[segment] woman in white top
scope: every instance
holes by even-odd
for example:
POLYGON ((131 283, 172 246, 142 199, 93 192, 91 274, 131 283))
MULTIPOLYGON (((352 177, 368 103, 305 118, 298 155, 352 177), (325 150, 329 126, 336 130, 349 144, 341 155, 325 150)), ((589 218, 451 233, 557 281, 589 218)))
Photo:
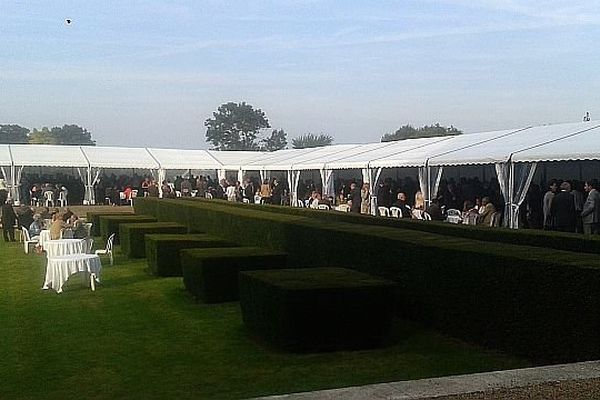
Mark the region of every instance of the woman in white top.
POLYGON ((236 186, 231 184, 230 183, 228 187, 227 185, 226 192, 227 200, 232 202, 236 202, 237 201, 236 190, 236 186))

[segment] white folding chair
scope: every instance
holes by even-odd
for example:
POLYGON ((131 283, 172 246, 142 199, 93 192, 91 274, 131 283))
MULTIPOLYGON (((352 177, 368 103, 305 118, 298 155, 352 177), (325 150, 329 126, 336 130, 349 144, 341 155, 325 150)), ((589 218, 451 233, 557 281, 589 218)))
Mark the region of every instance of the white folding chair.
POLYGON ((430 214, 428 212, 424 211, 422 215, 423 219, 423 220, 430 221, 432 220, 432 218, 430 214))
POLYGON ((383 217, 390 217, 390 211, 387 207, 381 206, 379 206, 378 209, 379 215, 383 217))
POLYGON ((391 206, 389 210, 391 214, 391 217, 396 218, 403 218, 403 216, 402 209, 398 207, 393 206, 392 208, 391 206))
POLYGON ((94 252, 95 255, 108 255, 110 259, 110 264, 113 265, 113 245, 115 234, 116 233, 112 233, 109 237, 106 244, 106 248, 104 249, 99 249, 94 252))
POLYGON ((330 206, 329 206, 325 204, 318 204, 317 207, 317 209, 322 210, 329 210, 331 209, 330 206))
POLYGON ((23 240, 24 246, 24 250, 25 254, 29 254, 29 245, 32 244, 36 244, 39 242, 39 238, 33 239, 30 237, 28 229, 24 227, 22 227, 23 240))
POLYGON ((305 208, 305 203, 301 200, 297 200, 297 207, 301 208, 305 208))
POLYGON ((90 223, 85 223, 84 226, 86 230, 86 235, 87 237, 91 237, 91 231, 93 224, 94 223, 88 222, 90 223))

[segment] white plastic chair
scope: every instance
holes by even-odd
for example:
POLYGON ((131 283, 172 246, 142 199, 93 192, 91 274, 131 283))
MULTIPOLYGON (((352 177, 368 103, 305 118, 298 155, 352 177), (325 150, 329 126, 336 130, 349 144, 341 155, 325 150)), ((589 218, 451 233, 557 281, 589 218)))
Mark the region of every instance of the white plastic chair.
POLYGON ((250 204, 250 200, 248 198, 244 198, 243 197, 242 202, 246 204, 250 204))
POLYGON ((60 192, 59 194, 58 201, 59 202, 61 207, 66 207, 68 204, 67 200, 67 196, 64 192, 60 192))
POLYGON ((329 206, 325 204, 319 204, 318 206, 317 204, 317 209, 322 210, 329 210, 331 209, 330 206, 329 206))
POLYGON ((39 241, 39 239, 32 239, 30 236, 28 229, 24 227, 22 227, 23 240, 24 246, 24 250, 25 254, 29 254, 29 245, 32 244, 37 244, 39 241))
POLYGON ((205 198, 208 199, 213 199, 213 195, 209 192, 206 192, 205 194, 205 198))
POLYGON ((432 220, 432 218, 430 214, 428 212, 424 211, 422 215, 423 219, 423 220, 430 221, 432 220))
POLYGON ((54 207, 54 193, 51 191, 47 191, 45 192, 44 193, 44 202, 46 207, 54 207))
POLYGON ((390 211, 387 207, 381 206, 379 206, 378 209, 379 215, 383 217, 390 217, 390 211))
POLYGON ((447 212, 447 216, 446 220, 451 223, 458 224, 462 222, 462 214, 459 210, 455 209, 448 209, 447 212))
POLYGON ((182 192, 180 191, 175 191, 176 195, 177 199, 178 198, 182 197, 182 192))
POLYGON ((396 218, 403 218, 403 216, 402 209, 398 207, 393 206, 392 208, 391 206, 389 210, 391 214, 391 217, 396 218))
POLYGON ((88 222, 90 223, 85 223, 84 226, 86 230, 86 235, 87 237, 91 237, 91 231, 93 224, 94 223, 88 222))
POLYGON ((115 232, 109 236, 109 237, 107 241, 106 248, 104 249, 99 249, 94 252, 95 255, 108 255, 110 259, 110 264, 113 265, 113 244, 115 236, 115 232))
POLYGON ((301 200, 297 200, 297 207, 301 208, 305 208, 305 203, 301 200))
POLYGON ((349 204, 341 204, 337 206, 336 210, 342 212, 349 212, 350 210, 350 206, 347 205, 349 204))

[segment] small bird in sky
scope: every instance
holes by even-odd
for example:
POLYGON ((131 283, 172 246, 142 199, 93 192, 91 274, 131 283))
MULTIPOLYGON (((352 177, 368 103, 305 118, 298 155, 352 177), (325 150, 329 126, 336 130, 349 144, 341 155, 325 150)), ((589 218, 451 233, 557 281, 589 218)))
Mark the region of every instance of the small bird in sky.
POLYGON ((72 21, 71 19, 65 19, 65 24, 67 25, 71 25, 72 21))

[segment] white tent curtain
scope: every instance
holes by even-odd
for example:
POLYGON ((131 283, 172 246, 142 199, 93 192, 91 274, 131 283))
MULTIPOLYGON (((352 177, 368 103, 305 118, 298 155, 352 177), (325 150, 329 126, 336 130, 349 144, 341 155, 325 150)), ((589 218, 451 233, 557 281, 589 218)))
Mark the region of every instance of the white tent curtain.
POLYGON ((362 178, 364 183, 369 183, 370 203, 370 209, 372 215, 376 215, 377 211, 377 196, 375 191, 377 187, 378 181, 382 171, 382 168, 372 168, 369 167, 361 169, 362 178))
POLYGON ((271 171, 269 170, 260 169, 259 172, 260 173, 261 185, 265 180, 269 180, 270 182, 271 176, 271 171))
POLYGON ((320 173, 322 185, 322 194, 323 198, 334 197, 335 199, 335 193, 333 175, 333 170, 321 169, 320 173))
POLYGON ((511 163, 511 177, 512 175, 511 184, 512 182, 511 195, 511 228, 518 229, 519 219, 519 208, 525 199, 537 168, 537 162, 532 162, 530 163, 511 163))
POLYGON ((241 183, 243 182, 244 178, 245 171, 239 168, 237 176, 237 181, 241 183))
POLYGON ((226 180, 226 170, 224 169, 218 169, 217 172, 218 183, 219 183, 223 180, 226 180))
POLYGON ((431 204, 432 199, 436 199, 443 172, 443 166, 428 166, 418 167, 418 176, 420 187, 420 189, 427 204, 431 204))
POLYGON ((166 171, 164 168, 160 168, 158 171, 158 181, 159 197, 162 198, 163 198, 163 193, 162 186, 163 188, 163 183, 166 179, 166 171))
POLYGON ((511 220, 513 213, 511 213, 511 208, 512 202, 511 197, 510 170, 511 172, 510 163, 496 163, 495 168, 501 192, 505 203, 504 214, 504 226, 512 226, 511 220))
POLYGON ((291 205, 295 207, 297 206, 298 194, 297 192, 299 184, 301 171, 297 170, 288 170, 288 183, 290 187, 290 191, 291 205))

